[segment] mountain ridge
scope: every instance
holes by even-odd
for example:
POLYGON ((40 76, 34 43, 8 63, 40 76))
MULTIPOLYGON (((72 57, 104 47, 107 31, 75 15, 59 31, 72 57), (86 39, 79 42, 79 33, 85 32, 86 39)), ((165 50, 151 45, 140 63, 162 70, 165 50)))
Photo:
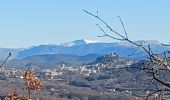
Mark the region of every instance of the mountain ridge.
POLYGON ((59 46, 63 46, 67 47, 78 46, 84 45, 92 43, 98 43, 98 41, 91 40, 85 39, 80 39, 82 40, 78 40, 67 42, 66 42, 59 44, 59 46))
POLYGON ((43 68, 43 67, 48 68, 60 66, 63 64, 65 64, 67 66, 75 66, 85 63, 90 63, 95 61, 97 57, 102 56, 99 54, 91 54, 83 56, 72 55, 66 54, 46 54, 42 55, 38 55, 30 56, 25 58, 19 59, 14 59, 7 62, 8 63, 4 65, 7 67, 12 67, 23 68, 33 66, 35 66, 43 68))
MULTIPOLYGON (((69 42, 61 43, 63 44, 43 45, 33 46, 28 48, 20 49, 9 49, 1 48, 0 51, 1 59, 4 58, 10 51, 12 54, 12 58, 10 59, 19 58, 23 58, 36 55, 51 54, 71 54, 81 56, 91 54, 102 54, 115 53, 122 57, 129 57, 129 55, 133 55, 130 57, 135 58, 139 58, 145 56, 146 54, 143 50, 130 43, 126 42, 122 42, 106 43, 99 42, 90 40, 83 39, 81 40, 77 40, 69 42)), ((160 53, 170 50, 170 47, 166 47, 162 45, 161 44, 161 43, 155 40, 138 40, 140 41, 135 41, 133 42, 138 43, 143 42, 145 45, 146 46, 150 45, 153 52, 160 53)))

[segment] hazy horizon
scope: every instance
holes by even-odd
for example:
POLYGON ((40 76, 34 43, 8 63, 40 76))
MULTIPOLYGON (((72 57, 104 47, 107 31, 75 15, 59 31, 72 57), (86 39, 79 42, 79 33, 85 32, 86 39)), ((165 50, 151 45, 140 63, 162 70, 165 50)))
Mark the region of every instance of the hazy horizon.
MULTIPOLYGON (((126 41, 99 41, 87 39, 77 39, 77 40, 63 41, 65 42, 57 43, 53 43, 49 44, 51 43, 38 44, 28 45, 24 47, 0 47, 1 48, 14 49, 18 49, 31 48, 38 46, 45 45, 61 45, 62 47, 62 44, 68 43, 76 41, 82 40, 86 42, 87 41, 85 40, 90 41, 93 43, 118 43, 125 42, 129 43, 126 41)), ((154 41, 152 42, 156 41, 160 43, 163 43, 157 40, 136 40, 133 42, 142 41, 154 41)), ((87 44, 89 44, 88 42, 87 44)), ((169 44, 168 42, 167 44, 169 44)))

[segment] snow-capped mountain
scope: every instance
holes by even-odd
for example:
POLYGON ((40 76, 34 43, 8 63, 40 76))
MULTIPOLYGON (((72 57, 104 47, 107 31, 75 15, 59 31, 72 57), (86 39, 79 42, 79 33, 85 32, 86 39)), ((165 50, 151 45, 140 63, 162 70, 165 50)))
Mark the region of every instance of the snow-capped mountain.
MULTIPOLYGON (((131 55, 130 57, 134 58, 138 58, 146 56, 146 54, 142 49, 137 47, 130 43, 126 42, 105 43, 103 43, 94 41, 84 40, 77 40, 75 41, 63 43, 59 45, 43 45, 37 46, 23 50, 18 53, 18 57, 21 58, 22 58, 35 55, 52 54, 71 54, 75 55, 82 56, 90 54, 102 54, 115 53, 119 55, 120 56, 125 57, 129 57, 129 55, 131 55)), ((161 45, 162 44, 157 41, 153 40, 145 40, 141 41, 135 41, 135 42, 140 44, 142 42, 146 47, 149 45, 150 45, 153 52, 158 53, 162 53, 162 52, 170 50, 170 47, 166 47, 161 45)))
MULTIPOLYGON (((140 48, 139 48, 132 44, 127 42, 123 42, 107 43, 103 43, 95 41, 82 39, 83 40, 78 40, 70 42, 66 42, 58 45, 43 45, 35 46, 23 49, 12 49, 0 48, 0 59, 4 59, 8 54, 10 52, 12 53, 12 57, 10 58, 23 58, 36 55, 53 54, 68 54, 82 56, 90 54, 102 54, 115 53, 119 55, 119 56, 126 57, 137 58, 146 57, 146 53, 140 48)), ((147 47, 149 45, 150 45, 153 52, 157 53, 161 53, 165 51, 170 51, 170 46, 163 46, 160 42, 153 40, 143 40, 139 41, 136 41, 134 42, 139 44, 142 43, 147 47)))
POLYGON ((69 42, 65 42, 59 45, 62 46, 68 47, 79 46, 93 43, 98 43, 98 41, 96 41, 85 39, 80 39, 82 40, 77 40, 69 42))

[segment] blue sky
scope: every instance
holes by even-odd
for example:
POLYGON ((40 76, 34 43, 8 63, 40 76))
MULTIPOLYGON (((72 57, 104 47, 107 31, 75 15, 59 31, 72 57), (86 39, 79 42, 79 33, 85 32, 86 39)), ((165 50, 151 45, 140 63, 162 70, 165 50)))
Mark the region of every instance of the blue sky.
POLYGON ((89 12, 96 13, 96 11, 99 11, 99 16, 107 21, 113 28, 121 33, 122 32, 122 28, 117 16, 121 16, 122 20, 123 20, 130 38, 133 40, 158 40, 162 42, 170 42, 169 38, 170 36, 170 15, 169 10, 170 12, 170 0, 1 0, 0 3, 0 47, 15 48, 30 47, 28 46, 43 44, 58 44, 66 41, 70 41, 80 39, 87 39, 100 41, 105 42, 112 42, 116 41, 111 39, 105 38, 100 38, 96 36, 103 34, 96 26, 97 23, 101 24, 99 21, 92 17, 82 11, 84 9, 88 10, 89 12))

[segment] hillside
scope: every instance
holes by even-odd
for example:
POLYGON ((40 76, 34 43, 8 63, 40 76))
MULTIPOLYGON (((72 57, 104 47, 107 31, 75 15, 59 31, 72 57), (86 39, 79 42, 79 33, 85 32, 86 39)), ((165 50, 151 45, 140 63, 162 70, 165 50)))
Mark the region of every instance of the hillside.
POLYGON ((28 67, 34 65, 42 68, 43 67, 47 68, 61 66, 63 64, 65 64, 67 66, 79 65, 85 63, 89 63, 95 61, 97 57, 102 56, 98 54, 91 54, 83 56, 72 55, 66 54, 47 54, 43 55, 37 55, 24 58, 20 59, 15 59, 10 61, 5 65, 9 67, 14 67, 21 68, 28 67))

